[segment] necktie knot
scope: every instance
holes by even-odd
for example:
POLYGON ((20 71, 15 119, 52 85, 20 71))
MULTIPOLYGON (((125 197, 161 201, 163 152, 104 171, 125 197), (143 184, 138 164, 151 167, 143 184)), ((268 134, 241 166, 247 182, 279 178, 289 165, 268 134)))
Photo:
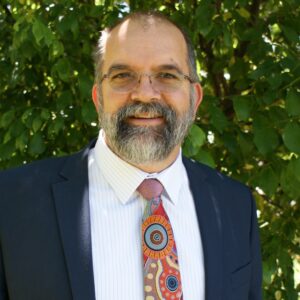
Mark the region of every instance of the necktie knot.
POLYGON ((162 194, 163 190, 164 189, 162 184, 156 179, 145 179, 139 186, 137 189, 137 190, 145 199, 150 200, 158 197, 162 194))

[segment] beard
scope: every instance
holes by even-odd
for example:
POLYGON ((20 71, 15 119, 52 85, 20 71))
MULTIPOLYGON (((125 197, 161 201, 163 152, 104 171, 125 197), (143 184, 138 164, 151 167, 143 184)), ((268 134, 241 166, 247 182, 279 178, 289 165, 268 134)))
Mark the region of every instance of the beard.
POLYGON ((182 143, 194 119, 193 100, 191 95, 190 107, 185 112, 178 114, 172 107, 157 101, 153 101, 149 103, 145 103, 140 101, 134 101, 127 104, 122 107, 114 114, 105 113, 103 110, 99 111, 99 118, 100 124, 104 131, 109 146, 113 152, 126 161, 132 164, 147 164, 154 162, 162 161, 167 158, 175 147, 182 143), (128 123, 128 118, 137 116, 140 114, 147 114, 148 117, 159 117, 163 118, 163 124, 154 126, 139 126, 128 123))

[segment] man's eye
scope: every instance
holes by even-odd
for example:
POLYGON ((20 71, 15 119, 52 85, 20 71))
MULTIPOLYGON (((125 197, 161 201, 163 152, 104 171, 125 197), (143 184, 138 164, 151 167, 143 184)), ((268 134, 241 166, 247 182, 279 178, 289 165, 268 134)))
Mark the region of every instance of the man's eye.
POLYGON ((165 80, 178 80, 179 78, 180 77, 176 74, 168 72, 161 72, 157 73, 155 77, 158 79, 165 80))
POLYGON ((121 73, 113 74, 110 76, 112 81, 117 80, 125 80, 129 79, 134 78, 134 77, 133 73, 129 72, 119 72, 121 73))

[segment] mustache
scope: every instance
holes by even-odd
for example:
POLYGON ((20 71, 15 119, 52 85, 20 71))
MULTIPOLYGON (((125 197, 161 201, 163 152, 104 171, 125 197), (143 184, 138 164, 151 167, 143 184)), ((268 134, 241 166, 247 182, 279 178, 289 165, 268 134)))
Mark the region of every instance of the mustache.
POLYGON ((151 101, 153 102, 146 103, 139 101, 134 101, 134 102, 127 104, 121 108, 119 110, 116 114, 116 115, 118 122, 124 122, 127 118, 134 117, 140 114, 146 114, 150 117, 163 117, 167 122, 177 117, 177 114, 174 109, 167 105, 156 101, 151 101))

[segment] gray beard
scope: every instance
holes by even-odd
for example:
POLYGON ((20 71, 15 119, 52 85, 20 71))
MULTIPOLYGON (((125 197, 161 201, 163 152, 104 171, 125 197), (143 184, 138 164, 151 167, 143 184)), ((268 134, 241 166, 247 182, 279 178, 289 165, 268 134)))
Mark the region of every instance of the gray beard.
POLYGON ((193 105, 191 104, 189 109, 179 116, 173 108, 155 101, 148 103, 144 103, 139 101, 135 101, 124 106, 114 114, 105 113, 100 111, 99 116, 100 124, 104 131, 109 145, 112 151, 127 162, 134 164, 147 164, 164 160, 169 156, 171 152, 177 145, 181 144, 188 131, 194 119, 193 105), (155 126, 136 126, 128 123, 126 119, 145 112, 149 117, 162 116, 164 120, 164 124, 155 126))

